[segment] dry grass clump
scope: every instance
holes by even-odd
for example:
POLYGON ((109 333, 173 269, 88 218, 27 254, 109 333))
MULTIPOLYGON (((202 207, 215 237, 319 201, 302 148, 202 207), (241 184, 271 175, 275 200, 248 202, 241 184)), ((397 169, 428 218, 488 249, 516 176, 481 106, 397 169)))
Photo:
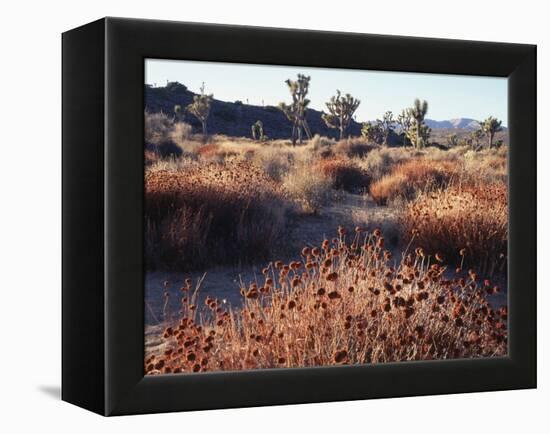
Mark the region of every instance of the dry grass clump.
POLYGON ((184 122, 175 122, 170 132, 170 137, 176 144, 180 145, 185 142, 190 140, 192 136, 192 126, 184 122))
POLYGON ((332 149, 335 154, 338 155, 350 158, 364 158, 369 153, 374 150, 378 149, 381 147, 368 143, 363 137, 354 137, 352 138, 342 139, 335 144, 332 149))
POLYGON ((188 161, 185 170, 148 170, 145 179, 146 263, 152 268, 162 267, 167 268, 185 267, 189 269, 216 264, 261 260, 269 255, 284 230, 287 205, 284 190, 249 162, 200 163, 188 161))
POLYGON ((379 230, 367 232, 358 228, 350 236, 340 227, 338 239, 324 241, 321 246, 304 247, 299 260, 288 263, 276 261, 265 268, 259 280, 241 288, 244 304, 242 309, 230 310, 219 300, 207 297, 204 306, 197 306, 198 285, 194 291, 189 278, 181 289, 181 319, 164 330, 162 353, 145 355, 145 373, 151 374, 290 367, 297 367, 394 362, 399 361, 505 356, 507 352, 507 307, 494 310, 488 302, 489 296, 499 290, 488 281, 480 282, 474 272, 447 277, 446 267, 439 262, 431 262, 420 247, 413 253, 405 253, 402 262, 394 264, 390 252, 384 249, 384 239, 379 230))
POLYGON ((202 160, 210 162, 215 162, 222 163, 226 158, 234 157, 238 155, 236 152, 229 151, 223 148, 219 145, 215 143, 207 143, 197 148, 196 153, 202 160))
POLYGON ((146 111, 145 114, 145 142, 151 144, 158 145, 169 140, 173 125, 173 118, 168 116, 162 112, 150 113, 146 111))
POLYGON ((196 147, 192 139, 192 128, 189 124, 182 122, 176 122, 174 118, 169 116, 162 112, 150 113, 145 111, 145 143, 148 148, 163 157, 176 155, 179 156, 183 153, 193 152, 196 147))
POLYGON ((152 163, 146 167, 146 173, 162 171, 166 171, 173 172, 193 170, 197 164, 197 156, 193 155, 184 157, 177 157, 159 158, 157 154, 156 160, 152 161, 152 163))
POLYGON ((278 182, 281 182, 285 176, 291 169, 295 162, 297 153, 291 148, 268 145, 268 146, 263 147, 253 154, 252 160, 258 167, 262 167, 266 174, 272 179, 278 182))
POLYGON ((450 161, 436 161, 425 159, 418 159, 399 164, 394 167, 391 173, 372 183, 370 186, 369 192, 374 201, 380 205, 385 205, 390 201, 399 197, 405 198, 407 200, 413 199, 418 193, 440 187, 448 182, 459 173, 457 164, 450 161))
POLYGON ((431 251, 437 251, 445 254, 448 260, 473 267, 484 274, 491 275, 496 272, 504 270, 506 265, 508 232, 508 206, 506 185, 502 183, 486 184, 479 183, 475 185, 455 185, 445 190, 423 194, 415 201, 410 203, 401 219, 404 236, 415 230, 417 243, 431 251))
POLYGON ((464 160, 465 173, 469 181, 473 183, 481 181, 490 183, 497 181, 506 183, 508 178, 507 157, 507 147, 504 146, 498 149, 484 150, 477 152, 471 151, 464 153, 464 160))
POLYGON ((335 157, 320 160, 318 167, 318 170, 333 181, 333 187, 336 189, 342 189, 351 192, 359 192, 367 189, 370 183, 370 178, 366 172, 356 165, 354 161, 348 158, 335 157))
POLYGON ((309 144, 312 148, 314 152, 322 156, 327 156, 332 154, 332 148, 336 142, 336 140, 323 136, 318 135, 320 134, 315 134, 309 142, 309 144))
POLYGON ((315 162, 310 159, 302 161, 297 161, 291 166, 283 177, 283 185, 290 198, 298 205, 302 213, 311 214, 317 214, 323 206, 329 202, 332 194, 332 187, 333 183, 332 179, 317 169, 315 162))
POLYGON ((383 147, 371 151, 363 158, 356 160, 358 165, 365 171, 367 172, 373 181, 377 180, 391 171, 394 166, 400 163, 405 162, 421 155, 418 151, 411 148, 405 148, 401 147, 397 148, 383 147))

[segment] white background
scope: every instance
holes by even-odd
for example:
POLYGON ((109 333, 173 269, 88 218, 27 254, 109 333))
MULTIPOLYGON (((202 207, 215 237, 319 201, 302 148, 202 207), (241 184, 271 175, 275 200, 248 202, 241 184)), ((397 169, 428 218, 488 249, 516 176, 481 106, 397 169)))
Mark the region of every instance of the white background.
POLYGON ((0 141, 0 289, 0 431, 7 433, 49 431, 88 433, 109 432, 156 433, 168 429, 177 432, 333 433, 360 432, 491 433, 548 432, 549 385, 548 356, 548 296, 543 274, 550 259, 547 248, 538 248, 539 283, 539 389, 535 390, 305 405, 112 418, 102 418, 59 400, 60 372, 60 287, 61 89, 61 32, 106 15, 235 24, 528 43, 539 45, 538 121, 541 144, 539 151, 539 246, 550 246, 545 192, 550 188, 549 146, 545 136, 549 110, 548 57, 545 49, 549 44, 548 14, 542 1, 417 1, 404 0, 301 2, 294 0, 258 1, 162 1, 19 1, 2 1, 1 9, 0 38, 0 141))

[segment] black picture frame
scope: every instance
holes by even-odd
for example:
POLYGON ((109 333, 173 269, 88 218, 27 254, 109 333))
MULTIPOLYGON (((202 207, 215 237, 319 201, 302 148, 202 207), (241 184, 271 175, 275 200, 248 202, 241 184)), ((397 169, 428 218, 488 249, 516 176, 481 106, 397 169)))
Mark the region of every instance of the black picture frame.
POLYGON ((105 18, 62 34, 63 70, 63 178, 62 399, 103 415, 115 415, 422 395, 488 391, 536 387, 536 46, 528 45, 357 34, 111 18, 105 18), (509 356, 489 359, 406 362, 373 365, 222 372, 182 375, 144 376, 144 320, 143 213, 144 159, 143 152, 144 58, 151 58, 417 72, 508 77, 509 141, 509 356))

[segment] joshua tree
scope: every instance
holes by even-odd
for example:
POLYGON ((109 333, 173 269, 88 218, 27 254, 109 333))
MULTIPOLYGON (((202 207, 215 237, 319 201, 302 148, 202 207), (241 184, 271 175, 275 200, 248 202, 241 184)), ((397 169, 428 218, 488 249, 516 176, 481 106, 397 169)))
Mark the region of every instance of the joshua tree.
POLYGON ((213 93, 209 95, 205 94, 205 87, 203 83, 200 89, 201 93, 193 97, 193 102, 187 106, 187 110, 192 114, 201 122, 203 134, 205 138, 207 135, 207 122, 210 112, 211 105, 213 97, 213 93))
POLYGON ((390 111, 386 111, 384 114, 382 119, 377 119, 377 124, 381 132, 383 139, 382 143, 384 146, 388 146, 388 138, 395 128, 396 122, 393 117, 393 113, 390 111))
POLYGON ((403 136, 403 146, 406 146, 407 141, 408 133, 412 125, 412 117, 409 109, 403 109, 401 113, 397 116, 397 123, 399 126, 401 131, 400 132, 403 136))
POLYGON ((415 148, 421 148, 425 147, 428 143, 429 138, 431 134, 431 128, 426 125, 427 124, 422 124, 418 125, 415 120, 411 126, 407 134, 408 139, 415 148))
POLYGON ((458 146, 459 142, 457 134, 451 134, 447 136, 447 144, 449 148, 453 147, 458 146))
POLYGON ((292 123, 292 144, 295 145, 297 138, 300 144, 302 143, 302 130, 310 140, 311 138, 311 133, 306 120, 306 113, 310 100, 306 98, 309 88, 309 84, 311 77, 300 74, 299 73, 296 80, 287 79, 285 82, 288 87, 292 97, 292 103, 288 104, 281 102, 278 106, 292 123))
POLYGON ((428 104, 426 100, 421 102, 418 98, 414 100, 414 105, 409 110, 410 115, 414 121, 412 128, 414 131, 414 141, 412 140, 415 147, 419 148, 424 147, 431 132, 431 129, 424 124, 424 120, 428 110, 428 104))
POLYGON ((481 147, 481 141, 485 134, 481 128, 479 128, 471 133, 469 142, 470 140, 472 150, 476 151, 480 149, 481 147))
POLYGON ((262 142, 266 140, 268 138, 264 135, 263 124, 260 120, 257 120, 251 127, 251 131, 253 139, 262 142))
POLYGON ((336 96, 331 97, 330 101, 326 103, 327 108, 329 112, 328 114, 323 113, 322 118, 330 129, 331 128, 338 129, 340 139, 344 138, 344 134, 352 120, 354 113, 357 109, 360 103, 360 101, 349 94, 342 96, 340 90, 337 90, 336 96))
POLYGON ((372 123, 366 122, 362 124, 361 134, 369 141, 379 145, 384 142, 384 136, 383 132, 380 127, 378 123, 372 123))
POLYGON ((481 128, 488 137, 489 141, 488 140, 489 149, 491 149, 493 145, 493 140, 496 133, 502 130, 502 125, 501 127, 502 122, 497 119, 491 116, 481 123, 481 128))

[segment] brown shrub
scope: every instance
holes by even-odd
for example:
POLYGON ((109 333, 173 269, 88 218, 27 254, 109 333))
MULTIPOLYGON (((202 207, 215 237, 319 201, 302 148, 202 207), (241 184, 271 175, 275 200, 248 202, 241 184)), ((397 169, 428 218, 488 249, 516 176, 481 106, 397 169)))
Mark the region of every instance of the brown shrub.
POLYGON ((350 158, 356 158, 354 157, 363 158, 370 152, 380 147, 367 143, 365 139, 357 137, 353 138, 343 139, 337 142, 332 148, 334 153, 338 155, 344 156, 350 158))
POLYGON ((507 189, 504 183, 488 185, 456 185, 446 190, 423 194, 415 201, 410 203, 401 219, 403 236, 409 237, 412 231, 418 232, 414 241, 433 254, 439 252, 445 255, 448 261, 475 268, 480 272, 490 275, 497 271, 502 271, 506 264, 508 232, 508 212, 507 189), (463 248, 464 255, 459 254, 463 248))
POLYGON ((152 113, 145 111, 144 116, 144 125, 145 143, 148 144, 159 145, 170 140, 170 136, 173 128, 174 122, 173 117, 168 116, 162 112, 152 113))
POLYGON ((351 192, 359 192, 369 187, 370 179, 366 172, 353 163, 351 159, 335 157, 337 158, 332 158, 324 159, 319 162, 319 169, 324 175, 331 178, 333 182, 333 187, 337 189, 342 189, 351 192))
POLYGON ((242 287, 243 309, 218 309, 219 303, 215 300, 201 305, 205 311, 199 312, 194 308, 198 287, 181 303, 182 319, 177 325, 178 333, 165 332, 163 353, 145 355, 146 374, 155 374, 174 371, 189 372, 195 371, 196 360, 209 360, 201 367, 200 371, 241 370, 259 368, 297 367, 394 362, 399 361, 505 356, 507 352, 507 311, 505 307, 495 311, 489 305, 489 296, 495 292, 495 287, 470 279, 464 284, 463 279, 444 277, 445 267, 432 263, 419 254, 407 254, 396 267, 381 246, 382 235, 358 230, 347 243, 341 230, 338 238, 319 247, 303 249, 300 262, 269 264, 264 271, 266 285, 259 287, 263 281, 242 287), (153 365, 160 364, 160 370, 153 365))
POLYGON ((412 199, 421 192, 434 189, 440 187, 449 182, 458 174, 458 167, 455 162, 447 161, 436 161, 425 159, 418 159, 409 161, 398 165, 393 169, 391 173, 372 183, 369 190, 371 196, 376 203, 383 205, 398 197, 402 197, 408 200, 412 199))
POLYGON ((174 118, 161 112, 155 113, 150 113, 146 111, 144 115, 145 117, 145 124, 144 139, 146 150, 153 151, 160 157, 180 156, 184 153, 189 153, 185 145, 190 141, 192 128, 189 124, 182 122, 176 122, 174 118))
POLYGON ((189 162, 187 170, 177 171, 159 170, 146 172, 145 181, 146 263, 149 268, 199 268, 213 264, 233 263, 260 260, 270 254, 284 228, 287 203, 282 189, 259 169, 247 162, 233 162, 201 164, 189 162))
POLYGON ((317 214, 325 204, 329 202, 331 198, 332 188, 333 181, 317 169, 316 165, 310 160, 304 161, 295 161, 293 165, 284 176, 282 180, 283 185, 289 197, 297 204, 297 208, 303 213, 308 214, 317 214))

